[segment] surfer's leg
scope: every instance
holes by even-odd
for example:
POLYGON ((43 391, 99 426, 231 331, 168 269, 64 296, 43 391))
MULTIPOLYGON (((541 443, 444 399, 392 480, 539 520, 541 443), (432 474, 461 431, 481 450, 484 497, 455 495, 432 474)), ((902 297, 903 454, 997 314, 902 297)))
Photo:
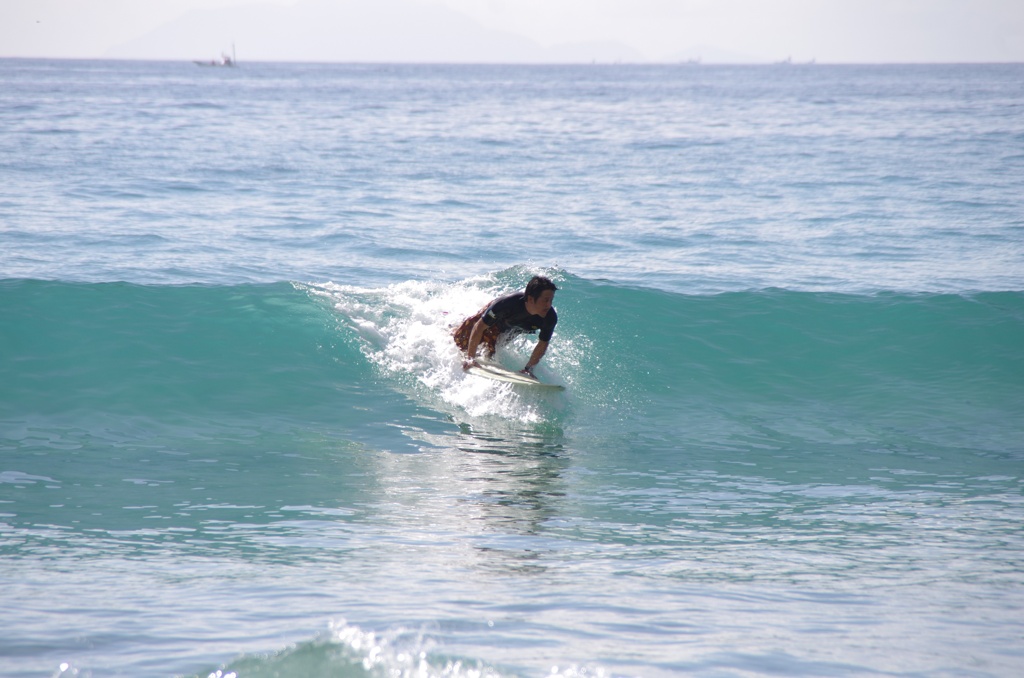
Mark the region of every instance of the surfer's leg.
POLYGON ((488 358, 493 357, 496 351, 496 345, 500 335, 498 328, 494 326, 486 327, 479 345, 484 347, 484 356, 488 358))
POLYGON ((467 352, 472 331, 477 321, 482 317, 483 310, 465 319, 453 332, 453 338, 459 349, 463 352, 467 352))

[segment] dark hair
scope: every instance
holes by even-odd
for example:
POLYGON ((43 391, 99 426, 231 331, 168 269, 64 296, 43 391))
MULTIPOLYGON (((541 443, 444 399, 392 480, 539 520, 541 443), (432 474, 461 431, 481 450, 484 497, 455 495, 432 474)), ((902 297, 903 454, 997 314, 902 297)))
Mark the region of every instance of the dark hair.
POLYGON ((537 299, 544 292, 548 290, 557 291, 558 289, 550 279, 542 276, 534 276, 529 282, 526 287, 525 292, 526 296, 530 298, 537 299))

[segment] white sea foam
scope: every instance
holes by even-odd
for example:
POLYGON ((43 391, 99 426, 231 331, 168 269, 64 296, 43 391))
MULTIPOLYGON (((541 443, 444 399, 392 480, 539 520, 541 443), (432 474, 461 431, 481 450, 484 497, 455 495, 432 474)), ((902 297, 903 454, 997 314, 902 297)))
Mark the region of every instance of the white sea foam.
MULTIPOLYGON (((418 396, 432 400, 436 398, 472 417, 494 416, 526 423, 541 421, 540 401, 550 403, 553 398, 534 392, 526 392, 511 385, 467 375, 461 368, 463 356, 452 339, 452 332, 462 320, 477 311, 492 299, 515 289, 486 276, 453 283, 411 281, 368 290, 346 285, 327 284, 313 287, 314 291, 329 298, 342 318, 363 340, 364 353, 384 372, 409 378, 426 389, 417 391, 418 396)), ((533 340, 519 338, 499 345, 498 358, 512 364, 524 363, 533 340)), ((554 348, 546 359, 550 363, 559 355, 565 354, 564 364, 574 352, 570 343, 554 348)), ((558 378, 558 374, 545 366, 537 371, 546 378, 558 378)))

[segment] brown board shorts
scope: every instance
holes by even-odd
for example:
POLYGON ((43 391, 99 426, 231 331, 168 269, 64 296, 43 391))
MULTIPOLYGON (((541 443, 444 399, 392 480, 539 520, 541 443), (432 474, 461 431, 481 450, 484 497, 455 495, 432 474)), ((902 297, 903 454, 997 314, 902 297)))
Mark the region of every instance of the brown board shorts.
MULTIPOLYGON (((486 311, 490 303, 477 313, 465 319, 453 332, 453 337, 456 344, 463 352, 467 352, 469 343, 473 328, 486 311)), ((478 346, 485 347, 485 357, 493 356, 496 350, 496 344, 501 334, 497 324, 490 326, 486 326, 478 346)))

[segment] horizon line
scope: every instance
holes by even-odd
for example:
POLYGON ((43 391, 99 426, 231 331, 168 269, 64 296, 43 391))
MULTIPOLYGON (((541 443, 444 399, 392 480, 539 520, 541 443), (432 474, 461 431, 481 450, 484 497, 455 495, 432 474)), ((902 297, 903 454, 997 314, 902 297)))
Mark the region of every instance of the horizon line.
MULTIPOLYGON (((963 65, 967 66, 994 65, 1022 65, 1024 61, 969 61, 961 60, 939 61, 824 61, 813 59, 805 61, 786 60, 732 61, 705 61, 698 57, 693 59, 629 61, 620 60, 564 61, 422 61, 340 60, 334 61, 295 59, 259 59, 236 61, 232 67, 238 67, 242 63, 254 64, 331 65, 474 66, 690 66, 694 67, 709 66, 922 66, 940 65, 947 66, 963 65)), ((0 60, 48 61, 174 63, 195 63, 196 59, 187 57, 170 58, 62 56, 32 56, 0 55, 0 60)))

